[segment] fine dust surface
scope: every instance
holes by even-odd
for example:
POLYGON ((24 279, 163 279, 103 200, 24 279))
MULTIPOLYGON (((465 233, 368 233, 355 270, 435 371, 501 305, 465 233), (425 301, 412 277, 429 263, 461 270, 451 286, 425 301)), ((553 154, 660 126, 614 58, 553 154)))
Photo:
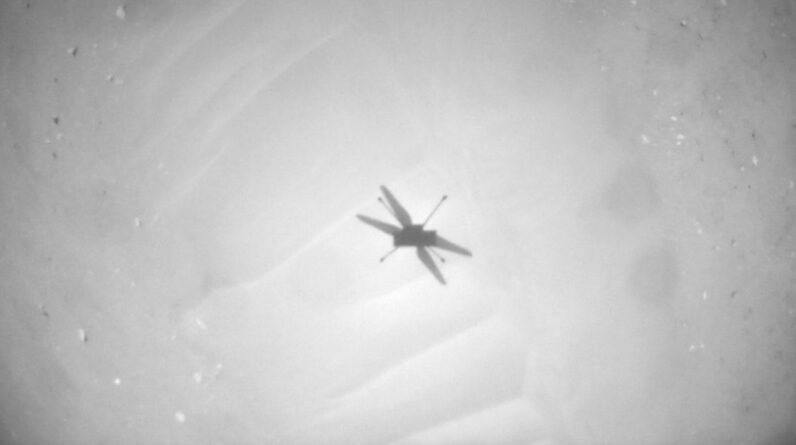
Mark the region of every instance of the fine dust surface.
POLYGON ((787 444, 796 437, 796 159, 794 1, 559 2, 159 1, 102 2, 13 0, 0 8, 0 444, 66 443, 309 444, 787 444), (393 246, 390 237, 357 219, 358 215, 398 224, 377 199, 380 184, 388 187, 418 223, 448 194, 426 228, 473 253, 470 257, 439 249, 446 262, 435 259, 447 284, 440 284, 409 248, 378 261, 393 246))

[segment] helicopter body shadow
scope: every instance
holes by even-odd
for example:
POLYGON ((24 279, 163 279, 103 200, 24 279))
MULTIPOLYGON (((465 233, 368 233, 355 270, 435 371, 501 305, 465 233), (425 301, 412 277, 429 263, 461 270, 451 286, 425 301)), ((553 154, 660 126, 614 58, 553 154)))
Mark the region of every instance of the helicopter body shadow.
POLYGON ((395 197, 384 185, 380 187, 386 201, 379 197, 379 201, 396 220, 400 223, 400 227, 365 215, 356 215, 359 220, 393 237, 393 249, 381 258, 380 263, 401 247, 415 247, 418 258, 439 282, 444 285, 446 282, 431 253, 444 263, 445 259, 433 249, 437 248, 465 256, 473 256, 469 250, 437 235, 436 231, 429 231, 424 229, 425 225, 448 196, 443 196, 439 202, 422 224, 413 224, 411 216, 395 197))

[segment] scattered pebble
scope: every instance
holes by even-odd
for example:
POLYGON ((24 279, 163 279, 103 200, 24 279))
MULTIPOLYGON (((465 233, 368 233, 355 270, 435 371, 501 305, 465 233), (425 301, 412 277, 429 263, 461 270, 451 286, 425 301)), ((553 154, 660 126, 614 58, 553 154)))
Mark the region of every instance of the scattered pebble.
POLYGON ((106 77, 106 79, 107 81, 112 83, 115 85, 120 85, 124 83, 124 81, 116 77, 112 74, 108 74, 106 77))
POLYGON ((201 372, 198 371, 193 374, 193 375, 195 382, 199 384, 200 383, 202 382, 202 376, 201 372))
POLYGON ((707 291, 703 291, 702 295, 702 299, 705 300, 709 299, 708 298, 708 293, 707 291))
POLYGON ((753 155, 752 160, 752 162, 754 166, 758 166, 758 159, 756 155, 753 155))
POLYGON ((641 137, 641 139, 644 144, 648 144, 650 143, 650 139, 649 138, 646 134, 642 134, 641 137))
POLYGON ((195 321, 198 326, 202 329, 205 330, 207 329, 207 325, 206 324, 202 319, 198 318, 196 318, 195 321))
POLYGON ((113 385, 120 386, 121 384, 121 379, 117 377, 118 378, 115 378, 113 382, 115 384, 113 385))
POLYGON ((78 47, 76 46, 75 46, 68 48, 67 52, 72 56, 75 58, 78 52, 78 47))
POLYGON ((135 217, 133 221, 133 223, 136 228, 140 227, 142 223, 141 224, 141 219, 139 217, 135 217))
POLYGON ((125 5, 120 5, 117 9, 115 15, 121 20, 125 20, 126 16, 126 14, 125 5))
POLYGON ((87 341, 88 340, 86 331, 84 329, 80 328, 79 330, 78 328, 78 337, 81 342, 86 343, 87 341))
POLYGON ((186 417, 184 413, 180 411, 177 411, 175 414, 175 420, 179 423, 184 423, 186 419, 186 417))

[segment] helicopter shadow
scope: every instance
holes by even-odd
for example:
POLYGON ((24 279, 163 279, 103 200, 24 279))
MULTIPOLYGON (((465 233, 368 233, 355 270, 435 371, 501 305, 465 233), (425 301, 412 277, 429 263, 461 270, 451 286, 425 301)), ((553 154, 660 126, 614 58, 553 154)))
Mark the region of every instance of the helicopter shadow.
POLYGON ((381 263, 400 247, 415 247, 418 258, 437 280, 443 285, 447 284, 445 279, 431 254, 435 255, 443 264, 446 260, 433 249, 437 248, 460 255, 472 257, 471 251, 447 239, 440 236, 434 231, 423 230, 425 225, 447 197, 443 197, 431 213, 421 225, 413 224, 411 217, 408 212, 385 186, 381 186, 380 188, 386 200, 378 199, 388 211, 400 224, 399 226, 364 215, 356 214, 357 218, 364 223, 384 233, 392 236, 394 248, 380 259, 381 263))

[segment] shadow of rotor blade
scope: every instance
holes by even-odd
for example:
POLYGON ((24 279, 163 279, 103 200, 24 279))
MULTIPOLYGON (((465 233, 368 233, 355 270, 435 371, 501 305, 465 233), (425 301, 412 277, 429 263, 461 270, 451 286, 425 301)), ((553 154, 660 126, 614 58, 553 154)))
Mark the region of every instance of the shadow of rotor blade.
POLYGON ((472 256, 472 252, 442 237, 437 234, 436 240, 435 247, 452 252, 467 256, 472 256))
POLYGON ((391 224, 374 219, 367 216, 356 214, 357 218, 361 221, 381 231, 391 235, 401 231, 400 228, 391 224))
POLYGON ((423 263, 441 284, 445 285, 446 283, 444 278, 440 271, 427 250, 423 247, 417 247, 417 254, 419 258, 423 263))
POLYGON ((408 212, 402 206, 395 197, 383 184, 380 188, 385 197, 389 203, 390 207, 394 210, 395 216, 399 221, 403 227, 407 227, 412 225, 412 221, 410 216, 408 212))

